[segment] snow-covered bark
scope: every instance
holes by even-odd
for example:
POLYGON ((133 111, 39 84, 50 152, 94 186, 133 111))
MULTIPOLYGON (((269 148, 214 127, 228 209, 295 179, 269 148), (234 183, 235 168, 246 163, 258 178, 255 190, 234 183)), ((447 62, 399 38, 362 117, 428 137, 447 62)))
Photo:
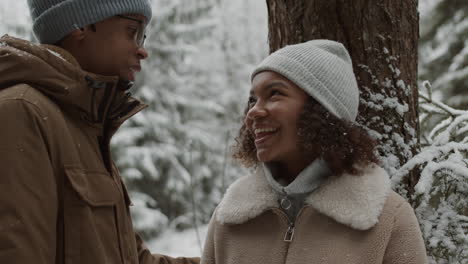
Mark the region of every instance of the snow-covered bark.
MULTIPOLYGON (((363 125, 378 142, 378 153, 383 166, 390 176, 418 151, 417 72, 417 56, 418 22, 417 1, 393 0, 364 1, 360 0, 349 1, 345 0, 332 1, 322 0, 268 0, 270 50, 274 51, 288 44, 298 43, 313 39, 331 39, 343 43, 349 51, 360 91, 360 104, 357 122, 363 125)), ((407 197, 411 195, 419 174, 414 170, 402 180, 395 189, 401 194, 407 197)))

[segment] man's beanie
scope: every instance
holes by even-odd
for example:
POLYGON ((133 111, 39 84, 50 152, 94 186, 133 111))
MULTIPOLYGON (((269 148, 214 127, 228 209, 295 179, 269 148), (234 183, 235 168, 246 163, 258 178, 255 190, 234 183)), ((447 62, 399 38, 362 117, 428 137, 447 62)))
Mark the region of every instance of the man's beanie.
POLYGON ((345 47, 340 43, 328 40, 313 40, 304 43, 287 46, 271 54, 258 65, 254 70, 251 76, 252 80, 256 74, 263 71, 272 71, 280 74, 294 83, 306 92, 323 106, 330 112, 339 118, 351 121, 355 120, 358 112, 359 98, 359 93, 356 78, 353 72, 352 61, 345 47))
POLYGON ((148 0, 28 0, 28 4, 33 22, 33 29, 34 33, 40 42, 46 44, 54 44, 74 30, 106 19, 119 14, 140 14, 146 16, 148 23, 152 16, 151 6, 148 0))

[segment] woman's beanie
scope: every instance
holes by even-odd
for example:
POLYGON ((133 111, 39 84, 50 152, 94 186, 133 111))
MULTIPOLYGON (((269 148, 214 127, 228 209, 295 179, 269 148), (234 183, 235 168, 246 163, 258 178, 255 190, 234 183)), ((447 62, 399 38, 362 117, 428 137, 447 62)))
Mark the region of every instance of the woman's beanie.
POLYGON ((106 19, 119 14, 140 14, 146 16, 148 23, 152 16, 151 4, 146 0, 28 0, 28 4, 33 22, 33 30, 40 43, 49 44, 54 44, 74 30, 106 19))
POLYGON ((353 72, 352 61, 345 47, 340 43, 328 40, 312 40, 307 42, 299 44, 287 46, 271 54, 258 65, 254 70, 251 76, 252 80, 256 74, 263 71, 271 71, 279 73, 300 87, 333 114, 338 117, 351 121, 355 120, 358 112, 359 98, 359 90, 357 84, 356 78, 353 72))

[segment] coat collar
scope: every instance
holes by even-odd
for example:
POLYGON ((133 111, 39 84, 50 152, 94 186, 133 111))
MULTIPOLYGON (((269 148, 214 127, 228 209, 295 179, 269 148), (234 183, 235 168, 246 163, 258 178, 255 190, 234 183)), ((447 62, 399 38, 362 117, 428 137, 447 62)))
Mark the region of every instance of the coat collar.
MULTIPOLYGON (((305 199, 305 204, 310 206, 319 212, 337 221, 354 229, 363 230, 369 229, 377 223, 385 203, 386 199, 390 192, 390 181, 387 173, 380 167, 376 165, 370 165, 362 171, 361 175, 354 175, 344 174, 338 177, 332 176, 310 195, 305 199)), ((229 187, 223 199, 219 205, 216 212, 216 220, 223 224, 240 224, 256 217, 268 210, 274 208, 278 208, 278 196, 268 183, 260 167, 253 175, 240 178, 229 187)))

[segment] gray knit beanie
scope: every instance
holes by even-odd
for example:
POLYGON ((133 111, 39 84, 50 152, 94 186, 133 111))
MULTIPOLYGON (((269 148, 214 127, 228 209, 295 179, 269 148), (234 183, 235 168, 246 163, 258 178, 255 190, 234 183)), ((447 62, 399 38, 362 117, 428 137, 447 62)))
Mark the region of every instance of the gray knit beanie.
POLYGON ((33 23, 33 30, 40 43, 48 44, 52 44, 56 43, 75 29, 101 21, 118 14, 140 14, 146 16, 148 23, 152 16, 151 6, 148 0, 28 0, 28 4, 33 23))
POLYGON ((271 54, 258 65, 254 70, 251 76, 252 80, 256 74, 263 71, 271 71, 279 73, 297 85, 321 104, 330 112, 339 118, 351 121, 355 120, 358 112, 359 98, 359 90, 357 84, 356 78, 353 72, 352 61, 345 47, 340 43, 328 40, 313 40, 299 44, 287 46, 271 54))

